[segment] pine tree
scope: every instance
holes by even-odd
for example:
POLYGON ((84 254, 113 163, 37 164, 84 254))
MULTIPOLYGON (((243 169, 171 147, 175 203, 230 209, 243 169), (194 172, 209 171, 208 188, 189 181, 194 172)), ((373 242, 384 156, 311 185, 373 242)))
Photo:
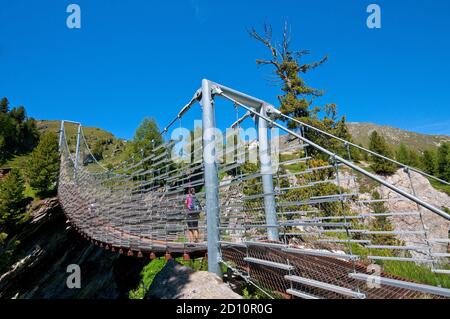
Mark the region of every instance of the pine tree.
MULTIPOLYGON (((128 143, 126 152, 129 158, 134 162, 138 162, 152 154, 154 148, 161 144, 162 144, 163 140, 159 129, 156 121, 152 118, 144 118, 144 119, 136 131, 134 137, 131 142, 128 143)), ((141 167, 145 169, 150 168, 150 162, 146 161, 141 167)), ((162 148, 158 151, 158 155, 165 150, 162 148)))
POLYGON ((447 181, 450 181, 450 143, 444 143, 439 146, 439 147, 437 151, 436 162, 436 172, 438 177, 447 181))
MULTIPOLYGON (((327 56, 323 57, 321 60, 309 63, 303 63, 303 59, 311 53, 307 50, 292 51, 290 47, 290 33, 286 23, 283 32, 283 36, 282 43, 279 47, 275 45, 272 36, 272 27, 266 23, 264 26, 264 34, 260 35, 254 28, 249 32, 252 37, 267 47, 271 55, 271 59, 256 59, 257 65, 270 65, 274 67, 274 72, 277 78, 282 81, 282 88, 283 94, 278 96, 280 104, 280 111, 287 115, 297 118, 309 118, 311 114, 310 106, 314 97, 318 97, 322 95, 323 91, 308 86, 302 76, 322 64, 327 60, 327 56)), ((298 127, 298 124, 292 121, 288 121, 288 127, 293 128, 298 127)))
MULTIPOLYGON (((323 91, 312 87, 307 84, 304 78, 306 74, 323 64, 329 58, 326 56, 317 61, 307 63, 303 60, 310 54, 310 50, 291 50, 290 32, 287 23, 284 27, 281 44, 277 45, 272 36, 272 28, 269 24, 264 24, 264 34, 260 34, 253 28, 249 32, 252 37, 263 44, 269 50, 271 57, 268 59, 256 59, 257 66, 266 65, 270 65, 274 70, 275 78, 274 82, 278 83, 281 82, 281 91, 284 93, 278 96, 279 104, 279 110, 284 114, 342 138, 351 141, 351 136, 345 123, 345 116, 338 120, 337 113, 337 108, 335 104, 327 104, 323 107, 316 106, 312 106, 314 99, 323 95, 323 91), (323 119, 318 118, 321 111, 324 114, 323 119)), ((311 129, 306 129, 304 132, 306 138, 342 156, 347 156, 347 149, 344 148, 341 143, 326 137, 311 129)), ((301 126, 297 122, 281 117, 279 119, 285 122, 290 129, 297 129, 301 126)), ((308 147, 309 154, 317 156, 326 159, 326 156, 312 147, 308 147)), ((353 151, 353 156, 358 157, 358 153, 353 151)))
POLYGON ((35 146, 39 137, 39 133, 36 127, 35 121, 31 118, 27 118, 25 108, 22 106, 15 108, 9 111, 9 103, 6 97, 0 100, 0 164, 15 154, 22 154, 30 152, 35 146))
POLYGON ((0 113, 4 113, 4 114, 8 113, 9 109, 9 102, 7 98, 5 97, 3 97, 0 101, 0 113))
POLYGON ((401 143, 398 150, 397 151, 396 156, 396 160, 403 164, 408 165, 409 165, 410 158, 409 157, 409 151, 405 144, 401 143))
POLYGON ((409 161, 408 165, 412 167, 420 168, 421 166, 420 158, 420 154, 415 150, 413 149, 409 149, 409 161))
POLYGON ((33 150, 27 163, 26 172, 26 176, 31 187, 36 190, 40 194, 45 195, 53 191, 58 177, 59 167, 58 138, 54 132, 48 132, 43 134, 37 147, 33 150))
MULTIPOLYGON (((364 151, 360 151, 361 157, 364 161, 368 161, 369 159, 369 155, 368 153, 364 151)), ((359 146, 362 148, 364 148, 364 144, 363 146, 360 142, 358 145, 359 146)))
POLYGON ((12 170, 10 174, 0 183, 0 233, 3 229, 7 231, 14 228, 22 218, 25 210, 24 187, 24 183, 19 171, 17 170, 12 170))
MULTIPOLYGON (((390 148, 383 137, 376 132, 378 131, 373 131, 370 137, 369 145, 369 149, 374 152, 389 158, 392 158, 392 153, 390 148)), ((371 158, 372 163, 371 168, 378 174, 384 175, 388 175, 392 174, 396 171, 397 167, 395 164, 387 160, 381 158, 377 156, 372 155, 371 158)))
POLYGON ((133 139, 131 143, 131 150, 133 155, 136 160, 142 159, 150 155, 151 152, 154 147, 160 145, 162 142, 162 138, 158 126, 156 122, 153 118, 144 118, 141 124, 136 131, 133 139))
POLYGON ((436 174, 436 165, 437 167, 436 160, 436 154, 434 151, 430 150, 425 150, 420 160, 421 160, 421 166, 425 172, 432 175, 436 174))
MULTIPOLYGON (((395 230, 393 226, 389 219, 385 216, 383 216, 383 213, 386 213, 388 210, 383 202, 379 202, 375 200, 381 199, 381 195, 376 191, 372 192, 372 197, 375 201, 370 204, 373 214, 382 214, 376 217, 371 220, 369 226, 371 230, 380 231, 385 231, 387 232, 395 230)), ((371 235, 370 238, 373 244, 382 245, 399 245, 398 240, 392 235, 382 235, 384 236, 376 235, 371 235)))

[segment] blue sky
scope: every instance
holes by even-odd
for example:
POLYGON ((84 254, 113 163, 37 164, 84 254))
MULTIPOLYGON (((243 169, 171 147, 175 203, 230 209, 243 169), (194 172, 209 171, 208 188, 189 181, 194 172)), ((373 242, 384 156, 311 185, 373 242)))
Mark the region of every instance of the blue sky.
MULTIPOLYGON (((316 104, 335 103, 349 121, 368 121, 431 134, 441 133, 450 134, 450 68, 449 57, 450 45, 449 2, 445 0, 419 1, 395 0, 384 1, 372 0, 318 1, 284 0, 275 1, 253 0, 209 1, 205 0, 167 1, 72 0, 10 1, 0 0, 0 96, 7 96, 13 105, 25 105, 30 116, 40 119, 68 119, 80 121, 85 125, 104 128, 123 138, 130 138, 144 116, 153 116, 163 127, 191 97, 205 77, 275 103, 279 88, 266 81, 271 68, 256 68, 255 59, 268 56, 266 50, 248 36, 246 30, 251 26, 260 27, 265 20, 273 25, 274 33, 278 35, 286 18, 292 24, 292 48, 311 49, 311 61, 329 54, 329 62, 306 76, 309 85, 326 90, 326 94, 316 104), (382 8, 382 29, 375 30, 366 28, 366 6, 374 1, 382 8), (81 6, 81 30, 68 29, 66 25, 66 8, 71 2, 81 6)), ((218 121, 224 126, 236 118, 229 104, 218 105, 218 121)), ((185 121, 201 117, 197 109, 185 121)))

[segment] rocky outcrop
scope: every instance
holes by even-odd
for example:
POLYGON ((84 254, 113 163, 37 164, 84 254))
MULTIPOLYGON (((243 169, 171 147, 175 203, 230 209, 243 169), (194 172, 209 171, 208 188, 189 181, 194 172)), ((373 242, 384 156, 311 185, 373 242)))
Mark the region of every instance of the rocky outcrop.
POLYGON ((155 277, 146 295, 146 299, 241 299, 242 297, 231 290, 232 289, 221 280, 217 275, 203 271, 195 271, 188 267, 182 265, 173 260, 169 260, 161 271, 155 277))
MULTIPOLYGON (((377 185, 372 191, 378 192, 382 198, 389 198, 393 199, 385 202, 386 209, 391 212, 420 212, 420 214, 404 216, 389 217, 395 231, 420 231, 425 229, 427 233, 427 238, 422 234, 401 234, 396 236, 407 246, 427 245, 426 239, 448 239, 449 235, 450 223, 440 216, 424 208, 420 207, 412 201, 405 198, 384 186, 377 185)), ((389 183, 433 205, 438 208, 446 207, 450 209, 450 196, 435 189, 430 183, 428 179, 417 173, 410 171, 411 180, 406 172, 402 168, 392 175, 387 177, 380 177, 384 179, 389 183)), ((342 182, 340 185, 352 192, 359 193, 364 185, 359 184, 363 182, 355 182, 355 180, 349 172, 345 170, 341 170, 339 177, 342 182)), ((448 245, 444 243, 440 244, 434 243, 431 247, 432 253, 446 253, 448 249, 448 245)), ((366 213, 371 212, 372 208, 368 205, 358 205, 351 203, 353 211, 358 211, 362 213, 366 213)), ((367 193, 360 193, 359 199, 363 200, 367 200, 372 198, 371 194, 367 193)), ((411 251, 413 256, 418 257, 429 252, 419 251, 411 251)))
MULTIPOLYGON (((0 276, 0 298, 106 298, 128 298, 128 291, 138 286, 140 278, 139 274, 143 266, 147 261, 106 251, 81 238, 67 222, 57 200, 53 198, 40 202, 32 208, 31 219, 21 227, 21 232, 11 237, 4 247, 13 242, 20 243, 15 250, 10 265, 0 276), (67 278, 70 274, 67 270, 67 265, 78 264, 81 270, 81 288, 69 289, 66 284, 67 278)), ((0 251, 0 256, 4 252, 0 251)))
MULTIPOLYGON (((420 230, 425 228, 429 239, 448 239, 449 236, 450 222, 438 215, 426 209, 420 207, 410 200, 396 200, 386 202, 386 206, 389 211, 420 212, 422 216, 405 216, 392 218, 391 221, 396 230, 420 230)), ((414 194, 421 199, 439 208, 445 207, 450 208, 450 196, 433 188, 428 180, 420 174, 410 171, 411 181, 410 181, 407 173, 402 170, 398 170, 395 174, 386 178, 387 182, 392 184, 409 193, 414 194)), ((421 244, 426 244, 424 235, 400 235, 399 238, 408 245, 421 244)), ((385 187, 377 187, 383 198, 394 198, 400 196, 385 187)), ((433 244, 431 252, 446 253, 448 248, 446 244, 433 244)), ((419 251, 414 254, 419 254, 419 251)))

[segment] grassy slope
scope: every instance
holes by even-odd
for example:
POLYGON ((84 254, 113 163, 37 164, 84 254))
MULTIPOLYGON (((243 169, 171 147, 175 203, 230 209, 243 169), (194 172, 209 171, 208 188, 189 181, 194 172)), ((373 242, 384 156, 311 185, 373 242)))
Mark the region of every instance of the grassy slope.
POLYGON ((440 182, 433 179, 429 178, 430 184, 436 189, 440 191, 445 193, 450 196, 450 186, 444 184, 440 182))
MULTIPOLYGON (((115 137, 112 133, 106 131, 99 128, 93 127, 83 127, 83 131, 85 135, 88 144, 91 149, 97 141, 104 141, 110 143, 106 146, 104 154, 105 159, 111 158, 115 152, 119 149, 123 149, 123 145, 124 141, 115 137)), ((37 120, 37 126, 40 132, 48 131, 52 131, 58 133, 60 129, 60 121, 52 120, 37 120)), ((65 124, 65 130, 70 148, 74 150, 76 144, 77 134, 77 126, 72 124, 65 124)))
MULTIPOLYGON (((83 131, 86 137, 89 147, 92 148, 96 141, 102 141, 106 142, 104 152, 104 158, 102 162, 103 166, 109 163, 116 165, 123 160, 125 145, 124 141, 116 138, 113 134, 104 130, 94 127, 83 127, 83 131)), ((4 163, 0 164, 0 168, 8 168, 23 169, 30 154, 25 154, 23 155, 15 156, 4 163)), ((37 123, 38 130, 42 133, 46 131, 52 131, 59 134, 60 125, 60 121, 52 120, 49 121, 45 120, 39 120, 37 123)), ((68 142, 69 146, 73 152, 75 151, 77 128, 75 125, 68 124, 66 127, 66 133, 68 137, 68 142)), ((35 192, 26 182, 25 189, 25 196, 33 198, 37 198, 35 192)))
MULTIPOLYGON (((83 127, 83 131, 86 137, 87 142, 91 150, 96 141, 101 141, 105 142, 105 147, 103 155, 104 157, 103 164, 111 163, 115 164, 119 161, 125 147, 125 141, 117 138, 111 133, 95 127, 83 127)), ((42 133, 46 131, 52 131, 59 134, 60 126, 60 121, 52 120, 38 120, 37 123, 38 130, 42 133)), ((77 132, 77 127, 72 124, 66 124, 66 132, 69 146, 71 151, 75 151, 77 132)), ((20 155, 12 158, 0 166, 0 167, 23 168, 27 159, 28 155, 20 155)))
POLYGON ((368 147, 369 137, 374 130, 383 135, 388 143, 395 148, 401 143, 402 143, 419 151, 423 151, 427 149, 435 149, 444 141, 450 141, 450 136, 446 135, 429 135, 403 130, 389 126, 384 126, 371 123, 355 123, 349 122, 347 124, 355 142, 368 147))

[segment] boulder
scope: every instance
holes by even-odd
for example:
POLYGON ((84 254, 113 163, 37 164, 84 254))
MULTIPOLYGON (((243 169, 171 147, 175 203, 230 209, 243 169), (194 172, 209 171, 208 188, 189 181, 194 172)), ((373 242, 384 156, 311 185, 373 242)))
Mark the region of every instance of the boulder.
POLYGON ((146 299, 241 299, 242 297, 236 293, 216 275, 205 271, 195 271, 188 267, 182 265, 171 259, 166 264, 162 270, 156 275, 146 295, 146 299))

